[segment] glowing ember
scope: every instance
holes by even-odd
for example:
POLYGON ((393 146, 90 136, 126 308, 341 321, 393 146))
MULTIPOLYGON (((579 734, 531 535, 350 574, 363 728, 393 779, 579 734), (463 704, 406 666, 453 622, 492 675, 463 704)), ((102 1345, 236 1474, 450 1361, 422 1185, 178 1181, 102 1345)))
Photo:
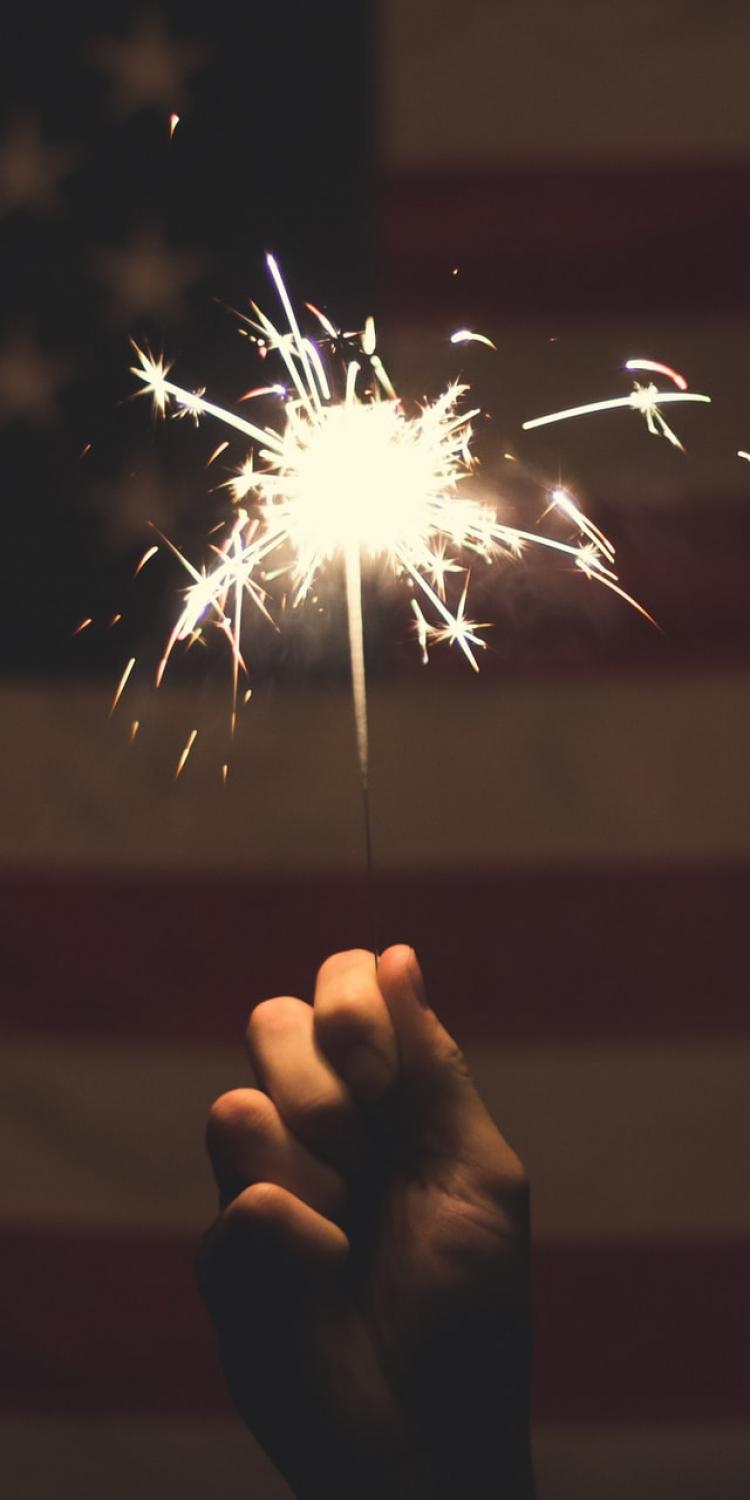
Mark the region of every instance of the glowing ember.
POLYGON ((110 710, 110 714, 114 712, 118 704, 135 665, 135 657, 131 657, 128 662, 122 674, 114 694, 110 710))
POLYGON ((688 383, 685 377, 668 365, 661 362, 648 359, 630 358, 625 364, 625 368, 629 371, 642 371, 659 374, 671 379, 678 389, 685 392, 688 388, 688 383))
POLYGON ((472 342, 476 342, 484 345, 495 351, 497 347, 493 341, 485 335, 466 329, 460 329, 453 333, 450 338, 451 344, 457 345, 472 342))
POLYGON ((195 742, 198 733, 197 729, 192 729, 185 744, 178 761, 175 773, 175 781, 179 778, 183 770, 195 742))
POLYGON ((151 545, 146 551, 139 560, 134 573, 134 577, 137 577, 138 575, 146 565, 158 552, 158 545, 151 545))

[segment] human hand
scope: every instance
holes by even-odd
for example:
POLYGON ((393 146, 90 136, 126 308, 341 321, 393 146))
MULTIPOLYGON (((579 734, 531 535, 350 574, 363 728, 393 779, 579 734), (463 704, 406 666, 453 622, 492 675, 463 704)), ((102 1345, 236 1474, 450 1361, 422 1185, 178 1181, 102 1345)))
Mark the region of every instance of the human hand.
POLYGON ((460 1051, 426 1003, 420 971, 411 948, 388 948, 375 968, 372 954, 357 950, 331 956, 318 973, 313 1007, 291 996, 267 1000, 254 1009, 248 1026, 248 1051, 261 1089, 239 1089, 218 1098, 208 1119, 207 1144, 219 1188, 220 1212, 198 1260, 201 1290, 216 1326, 226 1380, 241 1415, 299 1497, 473 1497, 526 1500, 533 1494, 528 1442, 530 1339, 527 1186, 522 1166, 499 1132, 478 1095, 460 1051))

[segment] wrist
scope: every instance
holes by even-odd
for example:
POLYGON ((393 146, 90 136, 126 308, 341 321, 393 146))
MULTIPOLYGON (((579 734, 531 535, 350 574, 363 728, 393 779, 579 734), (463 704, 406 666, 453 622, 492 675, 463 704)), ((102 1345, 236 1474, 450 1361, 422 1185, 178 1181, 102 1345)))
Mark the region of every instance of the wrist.
POLYGON ((420 1452, 412 1461, 401 1464, 392 1475, 388 1488, 378 1490, 379 1497, 387 1493, 401 1500, 455 1500, 459 1495, 465 1500, 534 1500, 535 1489, 529 1444, 520 1451, 509 1452, 501 1445, 488 1442, 481 1449, 462 1447, 460 1451, 420 1452))
POLYGON ((536 1493, 529 1440, 522 1441, 510 1452, 502 1442, 485 1442, 479 1449, 474 1438, 458 1448, 454 1439, 449 1449, 427 1445, 391 1454, 385 1462, 363 1454, 342 1468, 335 1462, 335 1471, 308 1477, 304 1485, 294 1492, 298 1500, 351 1500, 354 1495, 359 1500, 430 1500, 505 1500, 535 1500, 536 1493))

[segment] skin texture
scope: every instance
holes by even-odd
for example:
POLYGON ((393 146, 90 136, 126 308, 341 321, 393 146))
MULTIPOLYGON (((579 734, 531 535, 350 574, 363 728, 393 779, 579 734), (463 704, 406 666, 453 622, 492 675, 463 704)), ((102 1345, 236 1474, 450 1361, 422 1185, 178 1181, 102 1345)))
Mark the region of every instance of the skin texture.
POLYGON ((206 1139, 219 1190, 220 1211, 199 1256, 199 1284, 217 1331, 225 1375, 238 1411, 299 1497, 509 1497, 526 1500, 533 1494, 528 1445, 528 1397, 530 1354, 528 1191, 523 1168, 484 1108, 460 1051, 427 1003, 419 967, 411 948, 388 948, 376 967, 371 953, 356 950, 331 956, 318 972, 313 1005, 286 995, 258 1004, 249 1019, 248 1047, 259 1089, 237 1089, 214 1102, 206 1139))

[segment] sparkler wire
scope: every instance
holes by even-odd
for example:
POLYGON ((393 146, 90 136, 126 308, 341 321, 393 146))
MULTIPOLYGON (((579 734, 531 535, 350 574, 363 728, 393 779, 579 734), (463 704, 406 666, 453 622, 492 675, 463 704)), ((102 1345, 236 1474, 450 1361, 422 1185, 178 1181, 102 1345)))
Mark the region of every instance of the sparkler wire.
POLYGON ((355 730, 364 817, 366 870, 371 947, 376 964, 378 957, 377 929, 369 790, 369 732, 362 601, 361 557, 358 540, 350 539, 344 549, 345 580, 351 677, 355 730))

